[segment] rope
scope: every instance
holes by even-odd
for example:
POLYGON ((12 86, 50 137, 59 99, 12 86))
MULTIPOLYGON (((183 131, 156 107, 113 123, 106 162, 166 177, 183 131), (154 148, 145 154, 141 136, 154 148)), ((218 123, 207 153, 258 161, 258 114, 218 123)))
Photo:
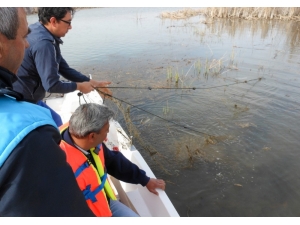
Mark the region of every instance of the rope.
POLYGON ((184 125, 182 125, 173 121, 168 120, 162 117, 152 113, 139 107, 132 104, 116 97, 110 95, 95 88, 98 92, 100 92, 105 95, 103 96, 108 96, 118 100, 129 105, 138 109, 152 115, 161 119, 165 121, 173 124, 184 128, 195 132, 198 133, 207 135, 211 137, 215 136, 214 135, 210 135, 210 134, 199 131, 188 127, 184 125))
MULTIPOLYGON (((233 83, 222 85, 210 87, 203 87, 179 88, 173 87, 175 88, 161 87, 135 87, 115 86, 109 86, 109 89, 146 89, 150 90, 154 89, 171 90, 175 89, 178 90, 188 90, 205 89, 210 89, 217 88, 234 85, 242 83, 247 83, 253 81, 258 81, 262 80, 262 78, 258 78, 256 79, 252 79, 247 81, 247 80, 239 82, 240 81, 233 83)), ((94 87, 95 89, 102 88, 108 88, 106 87, 94 87)), ((104 94, 106 93, 102 92, 100 92, 104 94)))

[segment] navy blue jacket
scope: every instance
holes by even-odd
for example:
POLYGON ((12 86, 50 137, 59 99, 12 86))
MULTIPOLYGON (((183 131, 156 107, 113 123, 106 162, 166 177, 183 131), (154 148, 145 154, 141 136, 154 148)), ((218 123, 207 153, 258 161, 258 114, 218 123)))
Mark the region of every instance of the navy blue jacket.
MULTIPOLYGON (((121 152, 117 151, 112 151, 108 149, 106 145, 102 142, 103 150, 104 150, 105 166, 108 174, 109 174, 118 179, 127 183, 138 184, 142 184, 140 185, 144 186, 149 182, 150 178, 146 175, 145 171, 141 169, 136 165, 127 159, 121 152)), ((74 144, 72 139, 68 131, 68 129, 66 129, 62 134, 62 139, 74 147, 77 148, 74 144)))
POLYGON ((14 90, 22 93, 27 101, 36 102, 43 99, 45 96, 46 92, 53 93, 68 93, 76 90, 77 86, 75 82, 80 82, 89 81, 89 78, 76 70, 69 67, 69 66, 62 56, 59 45, 63 43, 61 39, 52 35, 39 21, 29 26, 31 32, 27 37, 30 47, 26 49, 23 61, 17 73, 19 79, 13 84, 14 90), (60 80, 60 75, 70 81, 64 82, 60 80))
MULTIPOLYGON (((65 153, 60 149, 59 144, 61 140, 58 129, 50 125, 45 125, 37 128, 26 135, 14 149, 0 168, 0 216, 3 217, 27 216, 32 217, 42 217, 93 216, 94 215, 87 205, 84 197, 75 179, 71 168, 67 162, 65 153)), ((0 66, 0 89, 12 87, 12 82, 16 76, 0 66)), ((10 127, 3 127, 0 129, 10 129, 10 127)), ((18 112, 22 114, 22 109, 18 112)), ((0 115, 1 113, 1 104, 0 106, 0 115)))

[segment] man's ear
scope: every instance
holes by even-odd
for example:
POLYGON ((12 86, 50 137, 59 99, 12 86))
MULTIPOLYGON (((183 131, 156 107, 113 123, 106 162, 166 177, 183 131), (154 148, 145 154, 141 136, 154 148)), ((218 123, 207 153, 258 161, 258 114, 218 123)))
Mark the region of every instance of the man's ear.
POLYGON ((3 58, 4 51, 3 53, 4 50, 3 47, 5 36, 4 35, 0 33, 0 59, 3 58))
POLYGON ((93 132, 88 134, 88 139, 93 141, 94 137, 94 133, 93 132))
POLYGON ((55 17, 51 17, 49 21, 49 22, 52 26, 56 27, 56 26, 58 22, 56 18, 55 17))
MULTIPOLYGON (((0 61, 3 56, 3 45, 1 39, 0 40, 0 61)), ((1 35, 1 34, 0 33, 0 35, 1 35)))

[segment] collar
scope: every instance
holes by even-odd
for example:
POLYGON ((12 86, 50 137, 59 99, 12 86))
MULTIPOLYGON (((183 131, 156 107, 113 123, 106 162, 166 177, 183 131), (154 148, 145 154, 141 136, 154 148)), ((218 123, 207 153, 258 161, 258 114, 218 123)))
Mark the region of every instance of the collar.
POLYGON ((54 39, 57 43, 62 44, 63 44, 63 40, 62 42, 61 38, 55 36, 41 23, 40 22, 41 27, 43 27, 54 39))
MULTIPOLYGON (((66 130, 65 129, 61 135, 63 140, 75 148, 76 148, 82 152, 83 154, 87 155, 91 154, 88 151, 83 149, 74 143, 72 138, 69 132, 69 126, 66 130)), ((95 148, 94 152, 98 155, 98 152, 99 154, 101 144, 99 145, 95 148)))
POLYGON ((81 151, 81 152, 87 156, 88 155, 90 155, 90 151, 89 153, 88 151, 83 149, 74 143, 73 143, 75 147, 81 151))
POLYGON ((69 144, 70 145, 76 148, 78 148, 74 143, 69 132, 69 126, 66 130, 65 129, 61 135, 63 140, 69 144))
POLYGON ((0 66, 0 88, 13 88, 12 83, 16 81, 17 79, 16 75, 11 72, 5 68, 0 66))

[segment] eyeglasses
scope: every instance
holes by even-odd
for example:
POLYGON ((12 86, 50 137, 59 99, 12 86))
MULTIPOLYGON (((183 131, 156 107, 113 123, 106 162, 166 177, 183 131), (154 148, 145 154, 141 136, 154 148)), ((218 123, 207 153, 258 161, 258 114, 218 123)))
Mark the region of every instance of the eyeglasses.
POLYGON ((62 22, 66 23, 70 26, 71 25, 71 21, 67 21, 62 19, 59 20, 64 21, 62 22))

